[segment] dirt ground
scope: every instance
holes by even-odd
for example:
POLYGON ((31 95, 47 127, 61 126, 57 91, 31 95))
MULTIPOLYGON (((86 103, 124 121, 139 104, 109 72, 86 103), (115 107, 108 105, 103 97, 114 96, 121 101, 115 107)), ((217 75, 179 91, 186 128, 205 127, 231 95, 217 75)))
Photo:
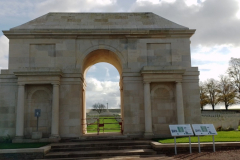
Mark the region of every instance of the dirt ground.
MULTIPOLYGON (((133 156, 116 157, 112 158, 99 158, 102 160, 142 160, 240 160, 240 149, 236 149, 234 150, 230 150, 211 152, 207 152, 205 151, 200 153, 196 152, 190 154, 186 152, 187 153, 181 153, 177 155, 171 154, 166 154, 168 155, 163 154, 151 155, 133 156)), ((95 158, 94 160, 96 160, 95 158)))
POLYGON ((167 155, 167 157, 173 157, 171 158, 176 159, 193 160, 240 160, 240 149, 236 149, 234 150, 217 151, 215 152, 208 152, 194 153, 190 154, 184 153, 186 154, 171 155, 167 155))

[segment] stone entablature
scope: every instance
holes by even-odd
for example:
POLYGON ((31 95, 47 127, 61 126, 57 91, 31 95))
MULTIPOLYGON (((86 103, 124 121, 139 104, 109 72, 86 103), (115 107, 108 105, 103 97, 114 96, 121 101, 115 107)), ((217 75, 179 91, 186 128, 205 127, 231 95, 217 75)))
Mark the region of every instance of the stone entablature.
POLYGON ((47 113, 41 122, 42 131, 52 137, 79 137, 84 136, 86 127, 84 121, 86 117, 85 94, 86 84, 85 75, 89 67, 99 62, 106 62, 115 66, 119 73, 120 77, 121 113, 123 120, 124 134, 132 136, 158 136, 162 137, 170 135, 168 125, 179 123, 200 123, 201 119, 199 102, 198 71, 197 67, 191 67, 190 38, 195 31, 165 19, 152 13, 50 13, 19 26, 3 32, 9 39, 9 65, 8 70, 2 70, 0 77, 0 118, 0 133, 0 137, 9 134, 13 136, 22 137, 26 136, 33 131, 34 117, 31 117, 32 110, 41 107, 47 113))

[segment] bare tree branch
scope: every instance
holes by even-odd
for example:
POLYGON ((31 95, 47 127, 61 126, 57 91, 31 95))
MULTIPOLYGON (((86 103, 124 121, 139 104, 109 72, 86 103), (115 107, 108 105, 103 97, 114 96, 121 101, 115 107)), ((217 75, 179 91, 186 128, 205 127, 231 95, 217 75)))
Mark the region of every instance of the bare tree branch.
POLYGON ((232 82, 234 87, 236 88, 238 93, 240 94, 240 58, 231 58, 231 60, 229 62, 229 66, 227 72, 232 82))
POLYGON ((201 82, 199 83, 200 91, 200 100, 201 110, 203 110, 203 107, 209 103, 207 94, 206 87, 205 87, 203 82, 201 82))
POLYGON ((106 106, 102 104, 98 103, 95 103, 93 106, 93 111, 97 111, 99 114, 105 110, 106 108, 106 106))
POLYGON ((223 102, 225 105, 226 110, 228 110, 228 107, 233 104, 235 104, 236 90, 236 89, 233 85, 228 77, 226 76, 221 75, 220 78, 220 80, 217 87, 218 96, 217 101, 219 102, 223 102))
POLYGON ((214 79, 209 79, 205 82, 204 86, 205 84, 206 93, 208 97, 207 99, 208 103, 212 105, 212 109, 215 110, 215 105, 218 103, 217 98, 217 94, 218 94, 217 90, 217 86, 218 82, 214 79))

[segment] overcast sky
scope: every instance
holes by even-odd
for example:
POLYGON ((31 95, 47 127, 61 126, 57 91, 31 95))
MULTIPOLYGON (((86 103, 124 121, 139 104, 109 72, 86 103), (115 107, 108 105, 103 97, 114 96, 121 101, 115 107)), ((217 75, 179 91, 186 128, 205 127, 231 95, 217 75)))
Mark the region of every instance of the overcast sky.
MULTIPOLYGON (((192 29, 196 29, 196 32, 191 39, 192 66, 198 66, 200 71, 200 80, 203 81, 209 78, 215 78, 217 79, 220 74, 224 74, 228 66, 228 63, 231 57, 240 58, 240 0, 34 0, 0 0, 0 30, 8 30, 13 27, 20 25, 49 12, 152 12, 172 21, 192 29)), ((87 98, 93 101, 103 101, 100 103, 106 103, 107 101, 112 105, 109 107, 115 107, 119 105, 119 92, 118 81, 119 75, 114 67, 110 65, 101 63, 98 67, 94 66, 89 71, 87 75, 88 85, 87 98), (101 97, 97 93, 103 93, 106 95, 101 97), (94 94, 93 91, 99 91, 94 94), (112 95, 116 95, 114 99, 112 95), (114 87, 117 90, 113 91, 114 87)), ((7 69, 8 65, 8 39, 0 32, 0 69, 7 69)), ((91 103, 87 102, 88 107, 92 105, 91 103)))

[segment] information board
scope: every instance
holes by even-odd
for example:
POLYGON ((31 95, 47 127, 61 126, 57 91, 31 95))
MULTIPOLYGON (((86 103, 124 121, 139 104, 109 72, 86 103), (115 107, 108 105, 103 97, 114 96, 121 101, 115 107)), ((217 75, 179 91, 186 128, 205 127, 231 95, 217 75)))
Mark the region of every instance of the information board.
POLYGON ((184 125, 169 125, 170 131, 172 136, 189 136, 193 135, 193 132, 191 127, 190 124, 186 124, 184 125))
POLYGON ((194 131, 195 135, 217 135, 217 133, 214 126, 212 125, 214 124, 192 124, 192 127, 194 131))
POLYGON ((34 113, 35 117, 40 117, 41 115, 41 109, 35 109, 35 115, 34 113))

